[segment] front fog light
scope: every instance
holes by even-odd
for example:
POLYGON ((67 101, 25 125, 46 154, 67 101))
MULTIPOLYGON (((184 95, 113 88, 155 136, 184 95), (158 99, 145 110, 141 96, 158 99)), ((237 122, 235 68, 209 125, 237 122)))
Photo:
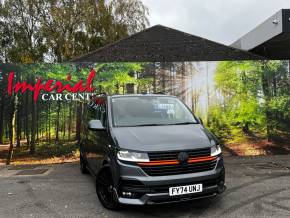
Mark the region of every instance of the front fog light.
POLYGON ((118 151, 117 156, 119 160, 127 161, 138 162, 149 162, 149 158, 147 153, 136 152, 130 151, 120 150, 122 151, 118 151))
POLYGON ((215 145, 211 147, 211 156, 216 156, 220 154, 221 154, 222 150, 221 152, 221 148, 220 145, 215 145))

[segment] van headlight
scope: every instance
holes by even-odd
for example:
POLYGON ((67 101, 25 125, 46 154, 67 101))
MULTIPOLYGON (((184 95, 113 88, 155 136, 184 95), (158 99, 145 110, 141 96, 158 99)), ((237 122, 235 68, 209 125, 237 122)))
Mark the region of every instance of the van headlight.
POLYGON ((150 161, 147 153, 137 152, 122 150, 121 150, 117 152, 117 156, 119 160, 135 162, 148 162, 150 161))
POLYGON ((211 156, 216 156, 220 154, 221 154, 222 151, 221 150, 220 144, 219 146, 218 144, 211 147, 211 156))

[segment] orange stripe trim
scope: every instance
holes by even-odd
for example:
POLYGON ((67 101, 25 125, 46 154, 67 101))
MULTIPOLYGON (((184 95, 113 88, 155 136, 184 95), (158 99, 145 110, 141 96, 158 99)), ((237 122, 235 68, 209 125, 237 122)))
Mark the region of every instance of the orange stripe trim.
MULTIPOLYGON (((156 160, 158 161, 143 162, 139 162, 138 165, 143 166, 150 166, 167 165, 175 165, 179 164, 179 161, 177 160, 159 160, 161 161, 156 160)), ((217 157, 207 156, 206 157, 190 158, 187 163, 193 163, 207 161, 215 160, 216 158, 217 157)))
POLYGON ((164 165, 174 165, 179 164, 179 161, 175 160, 165 160, 161 161, 154 161, 146 162, 138 163, 138 165, 143 166, 149 166, 164 165))
POLYGON ((215 160, 216 158, 217 157, 207 156, 209 157, 197 158, 190 158, 188 161, 188 163, 193 163, 207 161, 215 160))

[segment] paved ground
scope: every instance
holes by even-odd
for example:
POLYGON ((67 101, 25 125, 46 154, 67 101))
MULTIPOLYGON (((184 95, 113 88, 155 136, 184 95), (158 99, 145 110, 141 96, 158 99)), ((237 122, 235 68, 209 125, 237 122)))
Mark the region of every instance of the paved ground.
POLYGON ((0 168, 0 217, 94 217, 116 217, 120 218, 127 217, 216 217, 290 217, 290 167, 290 156, 270 156, 266 157, 251 157, 247 158, 235 157, 226 157, 226 177, 228 188, 226 192, 221 196, 216 198, 183 203, 158 206, 134 207, 127 207, 121 211, 117 212, 112 212, 105 209, 101 206, 96 197, 93 178, 89 176, 84 176, 79 172, 78 163, 40 166, 26 170, 18 168, 8 168, 4 167, 0 168), (42 174, 33 176, 21 175, 15 174, 26 174, 28 171, 42 174))

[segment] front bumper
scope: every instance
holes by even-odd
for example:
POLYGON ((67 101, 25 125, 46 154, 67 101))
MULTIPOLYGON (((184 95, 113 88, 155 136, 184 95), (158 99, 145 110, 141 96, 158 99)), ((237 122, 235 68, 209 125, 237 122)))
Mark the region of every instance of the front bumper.
POLYGON ((121 204, 128 204, 137 205, 154 204, 167 203, 185 201, 202 198, 214 196, 221 193, 225 190, 225 172, 223 164, 223 158, 219 156, 216 165, 213 170, 195 173, 163 176, 148 176, 139 166, 128 164, 118 161, 120 169, 120 181, 116 193, 121 204), (181 186, 182 185, 198 184, 199 183, 203 183, 203 191, 200 193, 189 194, 177 196, 169 196, 169 187, 181 186))

